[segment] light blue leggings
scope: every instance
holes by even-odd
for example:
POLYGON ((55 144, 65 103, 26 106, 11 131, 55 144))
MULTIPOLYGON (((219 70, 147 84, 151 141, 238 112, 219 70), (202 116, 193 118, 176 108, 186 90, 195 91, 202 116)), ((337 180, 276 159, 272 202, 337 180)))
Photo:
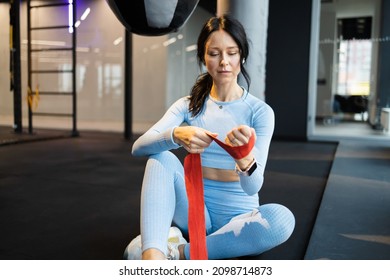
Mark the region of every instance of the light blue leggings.
MULTIPOLYGON (((251 197, 241 193, 230 190, 240 190, 239 182, 221 182, 204 180, 206 228, 207 232, 207 249, 209 259, 223 259, 260 254, 286 241, 292 233, 295 225, 295 219, 290 210, 280 204, 269 204, 258 206, 258 196, 251 197)), ((142 250, 153 248, 159 249, 166 254, 169 229, 173 224, 180 228, 184 234, 188 234, 188 202, 185 187, 183 166, 177 157, 172 153, 168 151, 150 156, 146 165, 143 181, 141 197, 141 224, 142 250)), ((186 244, 184 251, 186 259, 190 259, 189 254, 190 244, 186 244)))

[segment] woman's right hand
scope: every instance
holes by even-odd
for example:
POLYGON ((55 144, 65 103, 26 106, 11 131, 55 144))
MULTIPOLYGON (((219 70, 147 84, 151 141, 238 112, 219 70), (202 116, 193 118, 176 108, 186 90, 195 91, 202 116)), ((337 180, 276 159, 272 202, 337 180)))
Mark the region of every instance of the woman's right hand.
POLYGON ((190 153, 202 153, 211 143, 214 140, 206 134, 208 133, 216 137, 218 135, 215 133, 213 133, 201 128, 193 126, 181 126, 175 128, 173 132, 173 138, 174 142, 180 145, 186 149, 190 153))

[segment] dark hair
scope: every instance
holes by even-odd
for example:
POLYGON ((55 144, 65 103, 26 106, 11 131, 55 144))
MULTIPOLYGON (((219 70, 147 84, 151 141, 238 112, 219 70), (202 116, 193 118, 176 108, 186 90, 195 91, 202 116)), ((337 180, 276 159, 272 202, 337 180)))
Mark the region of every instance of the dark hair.
MULTIPOLYGON (((249 90, 250 78, 243 64, 249 54, 249 45, 244 27, 240 22, 229 15, 223 15, 219 17, 213 17, 208 20, 203 27, 199 35, 197 43, 197 58, 200 69, 204 63, 205 64, 204 58, 205 54, 205 47, 209 37, 214 31, 223 30, 227 32, 232 37, 239 47, 240 53, 240 60, 241 72, 245 79, 249 90)), ((198 115, 202 109, 203 105, 208 94, 211 89, 213 82, 211 75, 207 72, 200 75, 191 90, 189 109, 193 116, 198 115)))

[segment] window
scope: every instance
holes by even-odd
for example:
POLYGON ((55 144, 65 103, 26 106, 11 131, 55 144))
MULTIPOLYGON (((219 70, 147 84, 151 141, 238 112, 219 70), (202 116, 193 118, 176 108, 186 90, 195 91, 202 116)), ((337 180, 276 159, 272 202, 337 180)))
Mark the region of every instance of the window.
POLYGON ((337 56, 336 93, 342 95, 369 95, 370 91, 371 54, 372 49, 371 32, 371 17, 367 17, 363 18, 356 18, 338 19, 338 32, 339 36, 338 45, 337 56))

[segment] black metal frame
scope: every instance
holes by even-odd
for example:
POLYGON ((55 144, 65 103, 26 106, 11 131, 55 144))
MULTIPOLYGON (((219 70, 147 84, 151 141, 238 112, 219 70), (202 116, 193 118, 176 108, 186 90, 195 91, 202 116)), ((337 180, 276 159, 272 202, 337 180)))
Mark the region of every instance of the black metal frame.
POLYGON ((21 58, 20 35, 20 0, 10 0, 10 36, 11 34, 10 42, 11 46, 10 47, 10 88, 13 92, 14 100, 14 123, 13 127, 15 133, 21 133, 23 129, 22 126, 22 105, 21 82, 21 58))
POLYGON ((28 106, 28 118, 29 122, 28 129, 31 135, 33 132, 33 122, 32 120, 34 115, 38 116, 59 117, 72 117, 73 122, 72 125, 72 136, 78 136, 77 125, 77 107, 76 84, 76 34, 77 30, 75 26, 76 10, 76 1, 74 0, 72 4, 73 12, 73 19, 72 26, 73 30, 72 37, 72 46, 64 48, 39 48, 33 49, 31 45, 31 32, 38 30, 69 29, 68 25, 47 26, 39 27, 31 27, 31 10, 36 9, 52 7, 61 7, 70 5, 67 1, 55 2, 31 6, 31 0, 27 0, 27 26, 28 48, 27 54, 28 74, 27 82, 29 90, 28 93, 28 98, 32 97, 32 74, 51 74, 72 73, 72 92, 39 92, 39 95, 68 95, 72 97, 72 112, 68 114, 58 113, 53 113, 33 112, 30 106, 28 106), (51 51, 70 51, 72 55, 72 70, 38 70, 32 69, 32 52, 49 52, 51 51))

